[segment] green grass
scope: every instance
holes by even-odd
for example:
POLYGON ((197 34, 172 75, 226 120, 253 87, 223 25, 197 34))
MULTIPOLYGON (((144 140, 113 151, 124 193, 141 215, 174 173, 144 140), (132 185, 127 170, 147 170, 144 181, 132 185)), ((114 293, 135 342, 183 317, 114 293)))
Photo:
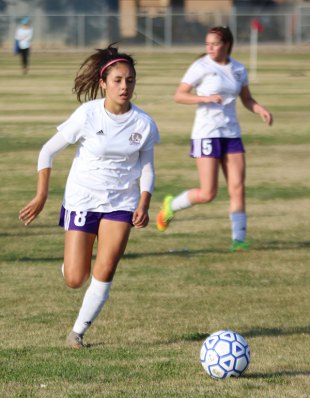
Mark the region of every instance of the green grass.
MULTIPOLYGON (((173 104, 174 91, 187 66, 197 55, 188 53, 164 54, 136 53, 138 77, 135 103, 153 116, 161 131, 162 142, 156 149, 157 181, 150 212, 151 222, 147 230, 133 230, 126 253, 119 266, 108 303, 85 338, 92 345, 88 350, 74 351, 64 348, 64 341, 76 317, 85 289, 71 290, 65 287, 60 271, 63 255, 63 233, 57 224, 64 186, 75 148, 68 148, 55 159, 49 198, 44 211, 33 225, 25 229, 18 220, 18 210, 34 195, 36 180, 36 164, 39 149, 77 105, 71 90, 76 70, 87 54, 32 54, 30 75, 21 76, 17 58, 7 53, 1 57, 0 136, 1 219, 0 288, 1 301, 0 380, 0 396, 5 398, 20 397, 110 397, 251 398, 308 397, 310 388, 309 333, 309 240, 310 188, 309 180, 310 158, 309 124, 310 80, 308 54, 260 51, 257 81, 250 85, 253 95, 274 113, 275 125, 269 129, 255 116, 237 105, 247 152, 247 205, 251 251, 240 255, 229 254, 230 234, 227 193, 222 175, 217 199, 209 205, 194 207, 178 214, 166 233, 158 233, 153 222, 165 193, 176 194, 197 184, 197 174, 193 160, 188 157, 190 133, 195 107, 173 104), (247 338, 251 348, 252 359, 248 371, 239 379, 217 382, 206 376, 200 364, 199 353, 203 340, 212 332, 225 328, 236 330, 247 338)), ((248 64, 248 52, 240 51, 235 57, 248 64)))

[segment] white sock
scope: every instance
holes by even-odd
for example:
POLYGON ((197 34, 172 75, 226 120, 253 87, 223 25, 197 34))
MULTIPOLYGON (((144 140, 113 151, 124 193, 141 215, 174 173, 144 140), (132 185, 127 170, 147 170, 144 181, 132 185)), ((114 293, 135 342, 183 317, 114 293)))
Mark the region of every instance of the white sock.
POLYGON ((247 220, 247 216, 245 212, 240 212, 238 213, 230 213, 230 217, 232 230, 232 240, 234 240, 245 241, 246 237, 247 220))
POLYGON ((113 282, 104 282, 98 281, 93 276, 91 282, 84 296, 83 302, 79 312, 79 314, 73 328, 73 331, 81 335, 83 335, 86 331, 89 328, 100 312, 104 304, 109 297, 109 293, 112 283, 113 282))
POLYGON ((173 199, 171 205, 173 211, 176 212, 178 211, 192 206, 192 204, 189 200, 188 195, 188 191, 185 191, 173 199))

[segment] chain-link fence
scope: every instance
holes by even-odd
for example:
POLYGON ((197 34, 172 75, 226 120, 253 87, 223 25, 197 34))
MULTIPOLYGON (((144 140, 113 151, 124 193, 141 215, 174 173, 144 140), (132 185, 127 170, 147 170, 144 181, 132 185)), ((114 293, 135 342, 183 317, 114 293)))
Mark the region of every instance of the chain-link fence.
MULTIPOLYGON (((94 47, 120 41, 124 44, 164 47, 199 44, 204 41, 205 33, 209 27, 217 25, 229 25, 233 32, 236 42, 248 44, 250 40, 251 20, 258 19, 264 30, 259 33, 259 43, 276 43, 289 45, 310 42, 310 7, 304 7, 300 6, 285 12, 281 12, 254 14, 249 12, 241 13, 234 10, 229 14, 204 12, 196 13, 173 13, 168 9, 164 13, 153 16, 141 13, 129 16, 116 13, 107 13, 100 15, 73 14, 30 15, 31 22, 34 29, 33 49, 40 50, 82 49, 90 46, 94 47)), ((0 46, 4 49, 12 48, 15 30, 20 17, 10 15, 0 14, 0 46)))

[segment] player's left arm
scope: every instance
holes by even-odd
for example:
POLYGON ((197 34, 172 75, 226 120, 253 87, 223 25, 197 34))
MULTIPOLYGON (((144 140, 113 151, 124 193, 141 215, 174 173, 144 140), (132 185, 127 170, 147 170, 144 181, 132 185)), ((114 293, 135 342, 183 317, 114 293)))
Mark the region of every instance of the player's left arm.
POLYGON ((151 198, 151 193, 146 191, 141 192, 140 200, 138 206, 134 212, 132 221, 134 225, 137 229, 146 227, 148 225, 149 221, 149 217, 148 212, 150 204, 151 198))
POLYGON ((151 149, 144 151, 140 152, 141 173, 140 182, 140 198, 138 206, 134 212, 132 222, 136 228, 143 228, 147 226, 149 222, 149 217, 148 212, 150 204, 155 181, 154 160, 154 151, 153 146, 151 149))
POLYGON ((271 113, 264 107, 255 101, 255 100, 252 96, 250 91, 249 86, 243 86, 240 93, 240 97, 243 104, 247 109, 254 113, 259 114, 263 121, 267 123, 270 127, 272 125, 273 121, 273 117, 271 113))

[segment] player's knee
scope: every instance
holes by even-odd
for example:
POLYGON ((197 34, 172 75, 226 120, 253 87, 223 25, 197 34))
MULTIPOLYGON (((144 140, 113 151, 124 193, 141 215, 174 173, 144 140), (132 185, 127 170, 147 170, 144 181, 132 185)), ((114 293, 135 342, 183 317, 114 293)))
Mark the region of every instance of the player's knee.
POLYGON ((214 200, 217 194, 217 190, 207 191, 200 190, 199 197, 200 204, 201 203, 206 203, 210 202, 214 200))
POLYGON ((93 275, 96 279, 104 281, 112 281, 114 277, 118 263, 118 260, 113 261, 111 260, 108 262, 100 263, 96 261, 93 272, 93 275))
POLYGON ((74 279, 70 278, 66 278, 64 279, 66 284, 69 288, 75 289, 79 288, 84 284, 80 281, 78 281, 74 279))
POLYGON ((66 275, 65 273, 64 278, 65 282, 67 286, 73 289, 76 289, 82 287, 89 277, 89 274, 85 274, 81 275, 72 274, 66 275))

